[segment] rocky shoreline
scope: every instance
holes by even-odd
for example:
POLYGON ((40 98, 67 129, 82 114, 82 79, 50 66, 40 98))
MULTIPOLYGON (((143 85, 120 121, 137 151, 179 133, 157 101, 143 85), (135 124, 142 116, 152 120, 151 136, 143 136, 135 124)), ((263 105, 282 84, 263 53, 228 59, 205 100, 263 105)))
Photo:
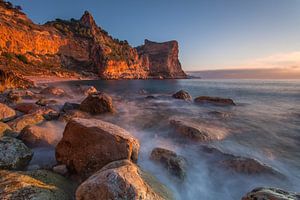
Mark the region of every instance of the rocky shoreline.
MULTIPOLYGON (((61 88, 43 85, 26 89, 8 90, 1 94, 0 113, 0 153, 0 199, 75 199, 79 200, 106 199, 174 199, 171 190, 161 183, 152 175, 140 168, 138 164, 140 144, 138 139, 134 137, 131 133, 116 125, 96 118, 97 116, 106 115, 114 116, 116 109, 114 105, 114 100, 110 95, 98 91, 93 87, 75 86, 71 89, 85 98, 80 104, 74 103, 69 103, 68 100, 72 101, 72 95, 61 88), (56 163, 51 166, 42 166, 28 167, 34 153, 31 148, 49 146, 55 149, 56 163), (54 137, 48 129, 39 126, 50 121, 64 123, 65 127, 61 138, 54 137)), ((216 135, 214 131, 200 124, 196 124, 185 119, 170 119, 170 127, 181 137, 203 144, 199 150, 207 156, 212 157, 211 164, 243 174, 255 175, 260 174, 281 179, 286 177, 275 169, 255 159, 227 154, 216 148, 207 145, 206 141, 222 140, 226 132, 216 135)), ((152 162, 165 168, 169 173, 179 184, 185 180, 189 164, 184 157, 166 148, 158 147, 153 149, 149 158, 152 162)), ((299 200, 299 194, 289 192, 274 188, 255 188, 241 199, 246 200, 263 199, 267 200, 292 199, 299 200)), ((216 106, 235 106, 238 104, 230 99, 202 96, 195 98, 192 103, 192 96, 187 92, 182 90, 169 97, 177 100, 202 106, 209 104, 216 106)))

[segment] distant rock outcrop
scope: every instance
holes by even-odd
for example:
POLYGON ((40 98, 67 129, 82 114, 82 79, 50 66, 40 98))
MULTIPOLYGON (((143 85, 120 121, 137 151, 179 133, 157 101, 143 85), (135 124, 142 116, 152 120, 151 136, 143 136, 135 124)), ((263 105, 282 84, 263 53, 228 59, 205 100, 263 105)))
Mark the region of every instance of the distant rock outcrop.
POLYGON ((149 72, 149 76, 153 78, 187 78, 187 76, 182 69, 178 56, 179 52, 179 46, 177 41, 170 41, 161 43, 153 42, 145 39, 145 44, 136 48, 139 54, 143 61, 143 65, 148 68, 149 72))

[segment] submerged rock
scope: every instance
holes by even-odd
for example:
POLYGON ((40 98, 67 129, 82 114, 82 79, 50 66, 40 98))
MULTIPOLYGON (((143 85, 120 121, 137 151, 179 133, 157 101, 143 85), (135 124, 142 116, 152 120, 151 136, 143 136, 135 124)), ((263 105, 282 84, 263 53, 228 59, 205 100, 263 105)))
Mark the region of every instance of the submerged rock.
POLYGON ((33 155, 33 152, 20 140, 11 137, 7 137, 5 136, 1 138, 0 139, 0 169, 19 170, 21 170, 25 168, 29 163, 33 155))
POLYGON ((15 107, 15 110, 19 111, 23 113, 28 114, 33 112, 39 108, 39 106, 33 103, 19 103, 21 104, 17 104, 15 107))
POLYGON ((172 175, 174 175, 180 179, 184 179, 186 174, 186 162, 184 158, 183 157, 178 155, 174 152, 166 149, 160 148, 154 148, 151 153, 150 159, 151 159, 162 164, 172 175))
POLYGON ((34 125, 28 125, 30 126, 26 126, 21 132, 18 137, 19 138, 27 145, 31 147, 48 146, 56 146, 58 143, 60 138, 58 138, 56 134, 50 129, 46 127, 41 127, 34 125))
POLYGON ((203 104, 207 103, 220 106, 232 105, 232 106, 236 105, 232 99, 226 98, 214 97, 204 96, 200 96, 194 99, 194 100, 196 103, 203 104))
POLYGON ((73 199, 75 189, 76 185, 65 178, 57 174, 44 170, 39 170, 23 172, 17 171, 12 171, 0 170, 0 199, 7 200, 68 200, 73 199))
POLYGON ((114 112, 113 103, 112 104, 112 99, 108 94, 101 92, 93 94, 92 94, 87 97, 81 104, 80 106, 80 110, 87 112, 91 114, 100 114, 110 112, 114 112))
POLYGON ((72 110, 76 110, 80 108, 80 104, 75 103, 65 102, 61 110, 64 112, 66 112, 72 110))
POLYGON ((185 100, 192 100, 192 99, 191 95, 187 92, 183 90, 181 90, 171 96, 173 97, 173 98, 185 100))
POLYGON ((40 94, 54 96, 64 96, 66 94, 64 90, 63 89, 52 86, 50 86, 46 88, 41 91, 40 94))
POLYGON ((47 99, 41 98, 43 99, 39 99, 36 103, 38 105, 42 106, 46 106, 55 104, 59 103, 55 100, 51 99, 47 99))
POLYGON ((256 188, 247 194, 241 199, 244 200, 300 200, 300 193, 298 193, 288 192, 281 189, 275 188, 270 188, 258 187, 260 188, 256 188))
POLYGON ((135 162, 137 161, 139 148, 139 144, 138 140, 125 130, 113 124, 99 120, 93 119, 82 119, 76 118, 67 123, 63 136, 63 137, 56 147, 56 158, 58 163, 66 165, 71 173, 77 174, 82 178, 86 178, 110 162, 122 159, 129 159, 135 162))
POLYGON ((42 114, 38 112, 35 113, 27 114, 20 117, 8 123, 9 125, 14 131, 19 132, 28 125, 32 125, 40 123, 44 121, 44 118, 42 114))
POLYGON ((227 131, 220 128, 215 128, 204 125, 194 123, 194 122, 185 121, 180 119, 170 119, 170 124, 175 128, 177 132, 194 140, 201 141, 221 140, 225 138, 227 135, 227 131))
POLYGON ((142 173, 136 165, 131 162, 127 160, 120 160, 108 164, 94 174, 79 186, 76 192, 76 200, 88 200, 109 199, 113 200, 126 199, 147 200, 151 200, 172 199, 170 192, 166 190, 164 186, 161 184, 158 186, 152 188, 144 179, 143 181, 142 173), (154 189, 158 187, 160 191, 154 189))
POLYGON ((8 121, 12 119, 16 116, 16 111, 8 106, 4 104, 0 103, 0 121, 8 121))

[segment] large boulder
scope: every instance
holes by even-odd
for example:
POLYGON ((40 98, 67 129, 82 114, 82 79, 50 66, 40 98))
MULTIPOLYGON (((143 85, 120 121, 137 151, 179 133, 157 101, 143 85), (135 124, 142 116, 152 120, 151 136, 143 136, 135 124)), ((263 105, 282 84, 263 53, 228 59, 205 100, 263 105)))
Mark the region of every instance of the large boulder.
POLYGON ((18 138, 22 140, 26 145, 30 147, 49 146, 56 146, 58 143, 60 139, 55 132, 47 127, 42 127, 34 125, 29 125, 24 128, 19 135, 18 138))
POLYGON ((180 119, 171 119, 170 122, 171 126, 173 126, 177 132, 187 137, 197 141, 205 141, 220 140, 224 139, 227 135, 227 131, 225 129, 213 127, 203 124, 198 124, 193 122, 187 121, 180 119))
POLYGON ((243 200, 300 200, 300 193, 296 193, 285 191, 281 189, 275 188, 270 188, 258 187, 260 188, 256 188, 250 192, 245 195, 242 199, 243 200))
POLYGON ((63 177, 57 174, 44 170, 39 170, 23 172, 19 171, 12 171, 0 170, 0 199, 7 200, 68 200, 73 199, 74 194, 76 185, 70 181, 63 177))
POLYGON ((77 174, 82 178, 86 178, 110 162, 122 159, 129 159, 135 162, 137 161, 139 148, 139 144, 138 140, 125 130, 116 125, 99 120, 93 119, 84 119, 76 118, 70 121, 69 121, 65 128, 62 139, 56 147, 56 158, 58 163, 66 165, 71 173, 77 174))
POLYGON ((19 103, 21 104, 17 104, 15 107, 15 110, 19 111, 23 113, 28 114, 33 112, 39 108, 39 106, 37 104, 33 103, 19 103))
POLYGON ((2 137, 4 135, 8 134, 12 132, 12 129, 8 126, 10 125, 5 124, 7 123, 0 122, 0 137, 2 137))
POLYGON ((226 98, 215 97, 205 96, 200 96, 196 98, 195 97, 194 101, 199 104, 208 104, 206 103, 220 106, 226 106, 230 105, 232 106, 236 105, 232 99, 226 98))
POLYGON ((114 110, 113 106, 112 99, 108 94, 101 92, 93 94, 92 94, 87 97, 81 104, 80 106, 80 110, 87 112, 91 114, 100 114, 109 112, 113 112, 114 110))
POLYGON ((165 149, 161 148, 154 148, 151 153, 150 158, 151 159, 161 164, 173 175, 174 175, 180 179, 184 179, 186 174, 186 163, 185 159, 181 156, 177 155, 175 152, 165 149))
POLYGON ((16 111, 13 109, 4 104, 0 103, 0 121, 7 121, 13 119, 16 115, 16 111))
POLYGON ((25 168, 29 163, 33 155, 32 151, 20 140, 11 137, 7 137, 5 136, 1 138, 0 139, 0 169, 21 170, 25 168))
POLYGON ((94 174, 79 186, 76 192, 76 200, 91 200, 106 199, 117 200, 121 199, 140 200, 153 200, 172 199, 169 191, 167 191, 163 185, 152 187, 143 178, 143 174, 136 165, 131 162, 127 160, 123 160, 110 163, 94 174), (154 189, 159 188, 159 191, 154 189))
POLYGON ((177 99, 188 100, 192 100, 192 99, 191 95, 187 92, 183 90, 181 90, 172 95, 173 98, 177 99))
POLYGON ((28 125, 32 125, 40 123, 44 121, 44 119, 43 114, 39 112, 34 112, 36 113, 27 114, 20 117, 8 123, 13 130, 17 132, 19 132, 28 125))
POLYGON ((41 91, 40 94, 54 96, 62 96, 66 95, 66 93, 63 89, 52 86, 50 86, 46 88, 41 91))

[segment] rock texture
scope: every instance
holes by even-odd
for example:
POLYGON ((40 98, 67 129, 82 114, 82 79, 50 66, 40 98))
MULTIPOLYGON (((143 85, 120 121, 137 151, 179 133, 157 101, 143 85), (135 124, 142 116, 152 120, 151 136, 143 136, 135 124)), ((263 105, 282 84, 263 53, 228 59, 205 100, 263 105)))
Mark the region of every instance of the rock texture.
POLYGON ((149 76, 155 78, 187 78, 187 76, 182 69, 178 57, 179 52, 178 41, 170 41, 161 43, 153 42, 145 39, 145 44, 136 48, 143 61, 143 65, 147 67, 149 71, 149 76))
POLYGON ((6 121, 15 117, 16 115, 16 114, 15 110, 11 108, 4 104, 0 103, 0 121, 6 121))
POLYGON ((202 96, 200 96, 194 99, 195 102, 201 104, 205 104, 205 103, 221 106, 225 106, 230 105, 232 106, 236 105, 232 99, 216 97, 202 96))
MULTIPOLYGON (((117 162, 110 163, 94 174, 79 186, 76 192, 76 200, 91 200, 106 199, 117 200, 121 199, 140 200, 151 200, 172 199, 168 197, 168 192, 160 192, 156 191, 147 183, 143 180, 142 175, 138 167, 134 164, 127 160, 115 161, 117 162)), ((164 186, 162 184, 159 189, 162 190, 164 186)))
POLYGON ((261 188, 256 188, 247 194, 241 199, 244 200, 299 200, 300 198, 300 193, 296 193, 285 191, 281 189, 275 188, 267 188, 259 187, 261 188))
POLYGON ((11 133, 12 130, 6 123, 0 122, 0 138, 4 135, 11 133))
POLYGON ((14 131, 19 132, 28 125, 32 125, 40 123, 44 121, 46 119, 43 116, 43 114, 39 112, 37 112, 35 113, 27 114, 20 117, 8 123, 9 125, 14 131))
POLYGON ((33 155, 33 152, 21 141, 17 139, 11 137, 7 137, 5 136, 0 139, 0 169, 21 170, 25 168, 29 163, 33 155))
POLYGON ((29 171, 25 172, 0 170, 0 199, 5 200, 68 200, 73 199, 75 189, 75 185, 68 180, 61 176, 52 172, 44 170, 29 171))
MULTIPOLYGON (((4 69, 16 73, 26 75, 52 75, 62 77, 89 74, 93 73, 104 79, 144 79, 153 76, 161 76, 167 78, 181 78, 186 76, 182 70, 178 58, 178 43, 174 41, 160 44, 147 41, 142 52, 130 46, 127 41, 121 41, 112 37, 102 28, 98 27, 91 14, 86 11, 80 19, 63 20, 59 19, 48 22, 43 25, 34 24, 21 10, 8 3, 0 0, 0 69, 4 69)), ((14 79, 9 87, 13 87, 18 80, 14 79)), ((18 85, 26 86, 25 82, 18 85)))
POLYGON ((136 162, 138 157, 139 143, 132 135, 123 129, 115 125, 100 120, 92 119, 84 119, 76 118, 67 123, 63 134, 63 138, 56 147, 56 158, 58 163, 66 165, 71 173, 78 174, 81 178, 85 179, 110 162, 123 159, 128 159, 136 162))
POLYGON ((114 109, 112 99, 108 94, 101 92, 98 93, 90 94, 87 98, 83 100, 83 101, 80 105, 80 110, 87 112, 91 114, 100 114, 110 112, 110 113, 114 112, 114 109))
POLYGON ((192 100, 192 98, 190 94, 186 91, 182 90, 179 91, 172 95, 173 98, 177 99, 188 100, 192 100))

